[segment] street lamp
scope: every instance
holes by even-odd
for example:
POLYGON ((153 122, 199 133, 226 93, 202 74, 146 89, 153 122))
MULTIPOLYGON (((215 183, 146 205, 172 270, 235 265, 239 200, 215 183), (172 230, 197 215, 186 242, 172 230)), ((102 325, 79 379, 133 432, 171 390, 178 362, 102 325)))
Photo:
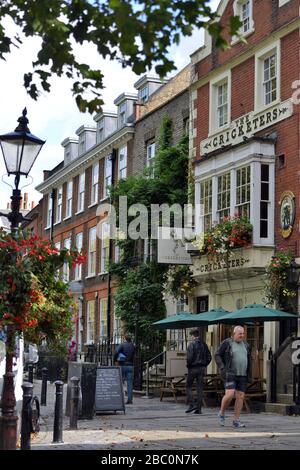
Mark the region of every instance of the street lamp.
MULTIPOLYGON (((21 192, 19 188, 20 177, 23 176, 27 177, 41 149, 45 142, 37 137, 31 134, 27 125, 29 121, 26 116, 27 112, 26 108, 24 108, 22 115, 18 120, 19 124, 14 132, 2 135, 0 135, 0 143, 8 175, 15 175, 15 185, 11 199, 11 212, 8 214, 0 214, 2 216, 7 217, 11 225, 11 232, 13 237, 19 225, 25 218, 20 212, 21 192)), ((2 415, 0 421, 0 448, 3 450, 15 450, 17 437, 17 417, 15 413, 15 408, 16 402, 14 388, 13 355, 10 348, 6 347, 6 366, 3 378, 2 407, 2 415)), ((12 346, 14 339, 13 331, 9 328, 7 330, 7 345, 12 346)))
POLYGON ((299 280, 300 272, 300 265, 298 265, 294 258, 293 258, 288 268, 287 269, 288 279, 288 283, 292 285, 297 285, 299 280))

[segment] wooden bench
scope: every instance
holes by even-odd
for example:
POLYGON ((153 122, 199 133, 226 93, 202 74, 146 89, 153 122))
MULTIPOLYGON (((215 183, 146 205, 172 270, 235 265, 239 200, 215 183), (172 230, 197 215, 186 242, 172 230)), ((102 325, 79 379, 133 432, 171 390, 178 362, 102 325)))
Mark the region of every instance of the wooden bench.
POLYGON ((165 393, 170 393, 172 394, 175 401, 177 404, 177 396, 183 392, 185 391, 186 376, 175 376, 171 377, 169 376, 165 376, 164 378, 163 376, 163 381, 162 385, 160 389, 160 401, 162 401, 165 393))
MULTIPOLYGON (((160 389, 160 401, 162 401, 165 393, 171 393, 176 403, 177 403, 177 397, 180 395, 186 395, 186 375, 183 376, 171 377, 164 376, 162 385, 160 389)), ((210 375, 206 375, 204 378, 203 391, 203 396, 202 400, 204 406, 207 406, 207 399, 209 394, 215 393, 220 391, 220 387, 222 387, 222 382, 219 376, 214 374, 210 375)), ((193 392, 196 392, 196 384, 194 380, 193 388, 193 392)))

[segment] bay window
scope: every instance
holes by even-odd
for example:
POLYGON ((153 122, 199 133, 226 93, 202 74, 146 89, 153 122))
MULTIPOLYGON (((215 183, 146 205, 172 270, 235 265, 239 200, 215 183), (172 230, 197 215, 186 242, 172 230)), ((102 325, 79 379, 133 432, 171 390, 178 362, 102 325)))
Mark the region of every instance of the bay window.
MULTIPOLYGON (((196 220, 196 233, 203 233, 217 223, 222 223, 225 217, 247 217, 253 227, 253 244, 269 246, 274 244, 274 220, 275 198, 275 154, 263 156, 254 152, 249 158, 247 163, 234 161, 235 157, 232 153, 232 165, 228 166, 228 160, 224 157, 225 166, 229 169, 225 173, 219 159, 219 167, 215 166, 219 155, 214 162, 213 159, 203 162, 202 167, 199 166, 199 179, 196 175, 196 202, 200 203, 200 216, 196 220)), ((248 144, 252 151, 260 148, 260 143, 248 144)))

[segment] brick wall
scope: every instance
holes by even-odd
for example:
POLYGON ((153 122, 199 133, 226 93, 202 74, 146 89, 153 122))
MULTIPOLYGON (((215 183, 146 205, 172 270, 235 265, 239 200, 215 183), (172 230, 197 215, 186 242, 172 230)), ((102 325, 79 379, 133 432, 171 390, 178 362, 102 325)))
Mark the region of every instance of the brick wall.
MULTIPOLYGON (((272 33, 290 22, 294 19, 299 17, 299 0, 291 0, 285 5, 279 8, 278 5, 278 0, 253 0, 253 13, 255 32, 247 38, 247 44, 240 43, 235 45, 231 48, 224 51, 217 48, 213 45, 212 54, 204 60, 198 63, 196 67, 196 71, 199 79, 210 71, 222 65, 248 50, 264 39, 268 38, 272 33)), ((225 29, 224 37, 230 42, 231 40, 226 28, 229 23, 229 19, 233 14, 233 6, 234 0, 229 0, 227 6, 221 19, 221 24, 225 29)))
MULTIPOLYGON (((277 132, 277 140, 275 148, 276 155, 285 154, 285 165, 281 168, 276 164, 275 197, 275 244, 291 248, 300 257, 299 230, 299 215, 300 193, 299 185, 300 163, 299 157, 300 141, 300 132, 299 103, 294 108, 292 116, 257 133, 257 135, 264 135, 277 132), (291 190, 295 195, 296 216, 292 235, 287 239, 283 239, 280 233, 280 209, 279 202, 282 191, 291 190)), ((256 45, 273 31, 294 18, 299 16, 299 1, 291 1, 279 10, 273 6, 278 1, 254 1, 255 8, 260 7, 254 19, 256 32, 248 38, 249 45, 237 45, 225 53, 218 52, 218 65, 223 64, 238 55, 240 50, 256 45)), ((255 80, 255 60, 253 51, 252 57, 245 57, 244 61, 237 66, 228 62, 228 68, 231 68, 231 121, 254 110, 255 90, 254 86, 255 80)), ((299 80, 300 64, 300 57, 299 52, 300 48, 299 27, 280 39, 281 102, 291 98, 294 91, 292 87, 293 82, 299 80)), ((194 129, 195 137, 193 141, 194 152, 196 159, 200 159, 200 142, 208 137, 209 107, 209 84, 207 83, 198 88, 192 96, 195 98, 192 104, 195 110, 194 129)), ((213 60, 211 55, 195 66, 200 70, 207 70, 207 64, 213 60)), ((224 18, 228 16, 230 12, 229 6, 224 14, 224 18)))
POLYGON ((189 96, 188 91, 185 91, 154 111, 146 115, 136 123, 135 132, 135 136, 133 145, 132 172, 134 174, 142 174, 146 164, 146 144, 153 141, 156 143, 156 148, 158 148, 158 144, 161 126, 164 117, 167 116, 171 118, 173 122, 173 140, 172 144, 176 144, 184 134, 184 127, 185 121, 188 117, 189 109, 189 96))

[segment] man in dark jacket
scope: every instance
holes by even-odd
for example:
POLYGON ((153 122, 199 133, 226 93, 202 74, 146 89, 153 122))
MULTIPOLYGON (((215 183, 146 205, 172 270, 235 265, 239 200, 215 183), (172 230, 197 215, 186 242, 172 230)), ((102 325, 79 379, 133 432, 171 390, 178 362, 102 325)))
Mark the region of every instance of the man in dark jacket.
POLYGON ((237 428, 246 427, 240 420, 240 415, 243 405, 244 397, 248 382, 250 379, 251 355, 250 347, 246 341, 244 341, 244 328, 241 326, 236 326, 234 329, 232 338, 228 338, 223 341, 215 355, 215 360, 220 371, 221 376, 225 382, 225 394, 222 400, 221 409, 218 415, 219 423, 221 426, 225 426, 225 411, 234 396, 236 400, 235 404, 233 426, 237 428))
POLYGON ((202 399, 203 391, 203 379, 206 368, 211 361, 211 355, 207 345, 199 337, 199 330, 194 330, 190 332, 192 340, 187 349, 187 364, 188 372, 186 386, 187 402, 189 406, 185 413, 189 413, 193 411, 197 414, 201 414, 202 399), (193 383, 196 378, 197 390, 197 400, 193 399, 192 389, 193 383))
POLYGON ((114 357, 114 362, 118 362, 121 366, 122 374, 123 381, 127 381, 127 396, 128 398, 126 404, 132 404, 133 398, 133 363, 136 350, 134 345, 132 342, 130 335, 124 335, 125 341, 118 346, 115 352, 114 357))

